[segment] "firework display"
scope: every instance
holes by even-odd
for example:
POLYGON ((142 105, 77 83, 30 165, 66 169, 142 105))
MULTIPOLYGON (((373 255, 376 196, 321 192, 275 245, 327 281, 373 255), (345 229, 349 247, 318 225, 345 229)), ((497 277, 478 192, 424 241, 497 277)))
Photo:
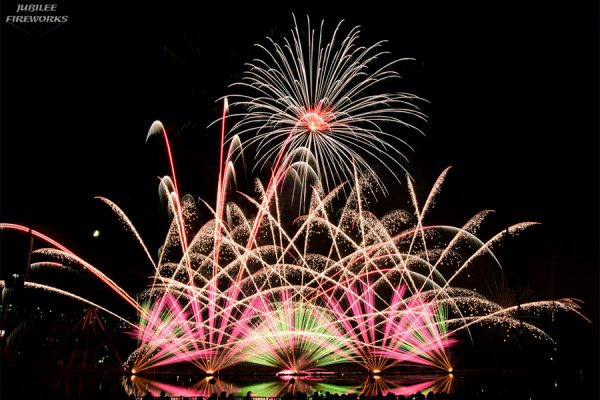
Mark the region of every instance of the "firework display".
MULTIPOLYGON (((516 306, 497 304, 477 291, 460 287, 457 283, 467 272, 481 267, 502 269, 494 251, 506 236, 516 235, 536 222, 520 222, 485 240, 478 236, 480 226, 492 212, 486 209, 459 226, 429 223, 429 215, 449 171, 443 171, 424 200, 420 200, 410 175, 402 180, 402 131, 416 129, 411 121, 423 119, 417 96, 407 93, 371 93, 385 81, 398 79, 394 61, 380 64, 385 55, 381 43, 361 48, 357 27, 342 37, 340 24, 328 42, 322 26, 316 33, 308 23, 306 34, 294 27, 291 39, 262 48, 267 56, 250 63, 242 81, 232 86, 239 92, 232 96, 231 113, 226 102, 220 120, 221 142, 215 203, 197 201, 180 191, 167 129, 158 120, 150 128, 148 139, 160 135, 164 141, 171 171, 159 181, 160 199, 168 205, 170 224, 157 258, 123 210, 109 199, 100 198, 134 236, 155 271, 149 288, 138 295, 130 294, 107 275, 62 244, 40 232, 18 224, 2 223, 0 229, 25 232, 52 247, 35 249, 33 253, 52 267, 83 268, 128 304, 138 320, 132 324, 126 315, 67 291, 38 282, 25 281, 26 287, 55 292, 92 305, 127 324, 138 345, 123 366, 134 374, 185 362, 210 375, 242 363, 251 363, 293 374, 307 373, 342 364, 354 364, 374 374, 398 365, 418 365, 452 372, 451 348, 458 340, 466 340, 471 327, 488 324, 517 328, 521 334, 553 341, 540 327, 519 317, 516 306), (268 182, 256 181, 257 196, 236 192, 235 168, 249 151, 255 154, 255 168, 270 168, 268 182), (405 187, 407 201, 378 216, 374 210, 378 198, 390 192, 372 166, 375 161, 405 187), (201 222, 199 208, 207 208, 212 218, 201 222), (290 212, 293 200, 303 205, 290 212), (237 118, 229 130, 226 122, 237 118)), ((518 309, 531 314, 546 310, 579 313, 579 303, 574 298, 520 303, 518 309)))

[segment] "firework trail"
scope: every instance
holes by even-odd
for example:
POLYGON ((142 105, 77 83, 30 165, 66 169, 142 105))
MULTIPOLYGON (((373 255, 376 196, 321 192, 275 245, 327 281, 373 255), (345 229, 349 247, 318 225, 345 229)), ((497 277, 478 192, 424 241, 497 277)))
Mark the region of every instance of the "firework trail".
MULTIPOLYGON (((153 123, 147 136, 163 136, 171 173, 160 180, 159 193, 167 205, 171 219, 158 259, 154 258, 126 213, 110 200, 100 197, 134 236, 154 269, 151 286, 135 299, 102 272, 55 240, 21 225, 2 223, 0 229, 24 232, 54 247, 35 250, 34 255, 45 259, 37 265, 56 269, 64 265, 82 267, 124 300, 139 317, 131 333, 139 344, 124 365, 133 374, 187 361, 209 375, 245 361, 297 373, 340 363, 354 363, 373 373, 398 365, 418 365, 452 371, 450 348, 471 327, 484 324, 520 326, 531 336, 549 340, 548 334, 532 323, 520 323, 512 306, 503 307, 471 291, 454 286, 466 270, 484 265, 502 268, 492 249, 506 235, 515 235, 536 223, 518 223, 483 241, 476 233, 491 211, 481 211, 460 227, 427 223, 428 216, 449 170, 443 171, 422 204, 410 179, 405 179, 411 210, 396 209, 379 218, 371 208, 378 192, 387 190, 371 166, 377 160, 399 181, 396 167, 401 168, 403 138, 385 131, 389 126, 415 127, 408 120, 424 118, 417 106, 420 99, 408 93, 369 94, 387 81, 400 77, 393 69, 399 60, 377 65, 386 54, 378 43, 369 47, 358 46, 358 27, 341 37, 339 24, 330 40, 324 39, 323 24, 316 34, 308 20, 306 41, 297 25, 283 45, 271 40, 271 49, 261 46, 267 58, 253 60, 242 81, 232 86, 250 93, 233 95, 232 108, 247 109, 227 133, 227 100, 223 107, 217 193, 214 205, 203 203, 213 217, 199 226, 199 207, 190 195, 181 196, 167 131, 159 120, 153 123), (272 167, 269 181, 256 183, 259 198, 240 193, 244 207, 228 199, 235 183, 235 164, 244 146, 255 151, 257 168, 272 167), (291 217, 285 209, 290 196, 281 190, 289 182, 300 195, 302 215, 291 217)), ((580 314, 580 303, 571 299, 520 304, 521 309, 529 312, 558 311, 580 314)), ((27 287, 59 293, 109 311, 77 295, 36 282, 26 282, 27 287)))
MULTIPOLYGON (((231 85, 240 92, 232 95, 231 109, 245 110, 232 115, 242 117, 231 129, 231 133, 241 135, 246 146, 256 150, 256 169, 272 164, 273 177, 281 177, 280 171, 286 171, 296 162, 301 161, 308 165, 314 156, 314 169, 320 181, 328 191, 343 181, 353 180, 355 166, 360 173, 373 172, 371 161, 376 160, 393 176, 399 179, 394 166, 404 167, 399 160, 407 161, 398 147, 411 149, 401 136, 389 131, 400 126, 418 130, 410 121, 426 118, 417 105, 423 100, 413 94, 401 92, 381 93, 376 90, 401 77, 393 68, 403 60, 382 61, 389 55, 382 48, 384 41, 365 47, 359 45, 359 27, 352 28, 346 36, 342 36, 342 22, 337 25, 330 40, 326 39, 322 22, 317 34, 307 17, 307 32, 301 32, 294 16, 295 27, 291 32, 291 38, 279 43, 269 38, 269 46, 257 45, 263 52, 264 58, 258 58, 247 64, 247 70, 242 80, 231 85)), ((311 181, 308 170, 302 170, 298 176, 300 185, 306 186, 311 181)), ((374 173, 378 185, 384 187, 381 179, 374 173)))

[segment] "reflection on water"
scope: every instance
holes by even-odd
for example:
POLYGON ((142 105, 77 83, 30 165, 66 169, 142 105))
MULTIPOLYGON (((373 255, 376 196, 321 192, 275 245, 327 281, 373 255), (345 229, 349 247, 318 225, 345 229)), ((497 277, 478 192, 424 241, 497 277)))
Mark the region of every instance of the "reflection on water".
POLYGON ((444 375, 408 373, 395 375, 369 376, 354 374, 336 374, 293 377, 289 376, 277 377, 273 375, 233 374, 209 378, 192 375, 147 375, 129 376, 87 373, 81 372, 75 375, 52 371, 32 374, 24 369, 7 374, 3 371, 0 399, 120 399, 132 394, 140 399, 147 391, 158 397, 163 390, 172 397, 207 398, 213 393, 232 393, 236 396, 244 396, 251 390, 253 397, 280 397, 287 393, 295 394, 301 392, 311 395, 315 392, 336 394, 353 393, 366 396, 393 394, 406 396, 415 393, 443 392, 454 393, 457 399, 535 399, 590 399, 599 397, 590 394, 597 385, 597 376, 588 377, 579 373, 555 375, 546 371, 533 374, 524 372, 492 371, 464 372, 444 375))
POLYGON ((453 374, 445 375, 415 375, 393 376, 380 377, 376 376, 369 377, 363 384, 363 388, 360 393, 369 396, 377 395, 379 393, 386 393, 390 392, 396 395, 409 395, 419 391, 425 394, 431 391, 438 393, 439 392, 453 393, 453 374))
POLYGON ((347 376, 339 375, 289 376, 272 377, 240 376, 210 377, 196 378, 188 376, 123 376, 122 381, 126 393, 141 397, 148 391, 157 397, 162 390, 172 396, 199 397, 207 397, 214 393, 233 393, 237 396, 242 396, 251 391, 253 396, 264 397, 280 397, 289 392, 293 394, 300 392, 312 394, 317 391, 321 393, 331 392, 341 394, 353 393, 369 396, 373 396, 379 393, 385 394, 390 392, 396 395, 408 395, 419 391, 425 394, 431 391, 453 393, 453 374, 443 375, 364 376, 354 375, 347 376))

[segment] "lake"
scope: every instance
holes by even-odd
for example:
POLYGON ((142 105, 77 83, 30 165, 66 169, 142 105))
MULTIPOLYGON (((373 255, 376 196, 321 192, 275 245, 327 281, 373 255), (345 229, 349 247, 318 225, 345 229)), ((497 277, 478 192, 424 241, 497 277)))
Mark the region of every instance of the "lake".
POLYGON ((244 396, 250 391, 254 397, 280 397, 287 393, 305 392, 311 395, 315 392, 337 394, 355 393, 364 396, 375 396, 379 392, 384 395, 390 393, 407 396, 419 392, 424 394, 444 392, 452 394, 455 399, 469 399, 473 398, 488 399, 591 399, 588 394, 594 384, 594 378, 581 376, 578 370, 558 376, 545 372, 536 374, 506 370, 488 371, 458 371, 454 373, 437 374, 410 373, 379 375, 366 375, 357 373, 327 374, 308 376, 278 376, 247 372, 221 375, 213 378, 190 374, 165 374, 129 375, 86 373, 75 374, 56 371, 31 373, 3 371, 2 388, 2 399, 20 398, 25 399, 119 399, 131 394, 141 398, 147 391, 157 396, 163 391, 173 397, 208 397, 212 393, 233 393, 237 396, 244 396))

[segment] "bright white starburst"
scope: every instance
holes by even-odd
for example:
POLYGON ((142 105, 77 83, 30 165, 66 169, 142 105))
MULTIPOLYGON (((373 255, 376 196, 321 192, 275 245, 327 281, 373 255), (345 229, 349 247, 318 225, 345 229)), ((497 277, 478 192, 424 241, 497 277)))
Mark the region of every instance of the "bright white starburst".
MULTIPOLYGON (((240 92, 231 96, 233 114, 242 117, 231 129, 231 134, 237 134, 243 137, 246 146, 255 146, 256 168, 263 168, 268 164, 276 171, 285 171, 299 164, 310 165, 326 189, 354 178, 354 168, 361 174, 373 171, 373 164, 380 164, 398 179, 393 167, 397 165, 404 169, 405 156, 402 151, 411 148, 398 132, 398 125, 419 130, 410 122, 426 118, 417 105, 422 99, 410 93, 379 91, 388 83, 401 77, 393 68, 404 58, 381 63, 387 54, 381 47, 384 42, 378 42, 368 47, 358 46, 359 28, 354 26, 345 37, 340 34, 342 22, 338 24, 330 40, 325 41, 323 23, 316 33, 307 17, 307 32, 301 32, 294 16, 295 27, 291 31, 291 39, 285 38, 282 45, 269 38, 270 46, 257 45, 265 54, 264 58, 258 58, 247 64, 248 68, 241 81, 231 85, 240 92), (314 156, 316 163, 312 163, 308 155, 314 156)), ((305 187, 311 174, 303 173, 300 182, 305 187)), ((385 189, 379 176, 373 174, 379 186, 385 189)))

